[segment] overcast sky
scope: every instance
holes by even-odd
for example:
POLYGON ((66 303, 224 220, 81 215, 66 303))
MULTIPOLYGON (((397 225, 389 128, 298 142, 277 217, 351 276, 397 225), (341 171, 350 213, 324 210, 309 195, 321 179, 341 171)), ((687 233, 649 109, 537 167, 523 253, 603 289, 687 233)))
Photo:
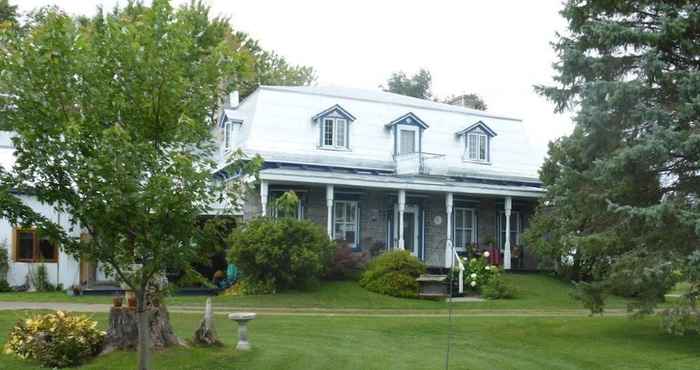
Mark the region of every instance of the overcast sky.
MULTIPOLYGON (((551 83, 552 66, 555 56, 549 44, 556 32, 565 30, 565 23, 558 13, 562 7, 561 0, 523 1, 519 0, 417 1, 356 0, 352 1, 320 1, 209 0, 213 14, 230 16, 234 28, 249 33, 265 47, 276 51, 293 63, 313 66, 318 73, 318 85, 336 85, 372 89, 377 89, 393 71, 402 70, 411 73, 426 67, 433 75, 433 94, 439 97, 466 92, 479 94, 486 101, 489 111, 523 118, 529 127, 530 140, 535 147, 537 156, 545 156, 547 142, 570 132, 572 127, 569 115, 554 115, 552 104, 533 92, 533 85, 551 83)), ((9 0, 25 11, 47 4, 55 4, 73 14, 93 14, 99 3, 109 10, 118 0, 81 1, 77 0, 9 0)))

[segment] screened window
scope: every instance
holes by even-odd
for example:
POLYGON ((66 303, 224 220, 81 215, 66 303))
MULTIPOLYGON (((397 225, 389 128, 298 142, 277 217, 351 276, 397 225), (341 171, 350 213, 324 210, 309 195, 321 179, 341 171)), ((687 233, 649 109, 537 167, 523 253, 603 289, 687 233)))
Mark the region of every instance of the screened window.
POLYGON ((326 118, 323 120, 322 133, 322 146, 334 148, 347 148, 347 143, 348 127, 347 120, 339 118, 326 118))
POLYGON ((478 133, 471 133, 467 135, 466 143, 466 147, 467 159, 475 161, 483 161, 485 162, 489 160, 488 149, 488 138, 486 135, 478 133))
POLYGON ((350 244, 352 248, 356 248, 358 241, 358 201, 346 201, 340 200, 334 202, 334 239, 345 241, 350 244))
MULTIPOLYGON (((511 247, 520 244, 521 224, 521 217, 520 213, 516 211, 512 211, 510 218, 510 241, 511 247)), ((499 212, 499 245, 502 250, 505 247, 506 231, 505 212, 499 212)))
POLYGON ((400 141, 399 154, 404 154, 415 153, 416 151, 415 143, 416 131, 410 130, 405 130, 401 129, 400 132, 400 141))
POLYGON ((39 237, 35 229, 15 229, 15 260, 19 262, 56 262, 58 259, 58 249, 57 245, 46 238, 39 237))
POLYGON ((454 208, 454 244, 457 250, 462 251, 466 250, 466 246, 476 242, 476 216, 473 209, 465 208, 454 208))

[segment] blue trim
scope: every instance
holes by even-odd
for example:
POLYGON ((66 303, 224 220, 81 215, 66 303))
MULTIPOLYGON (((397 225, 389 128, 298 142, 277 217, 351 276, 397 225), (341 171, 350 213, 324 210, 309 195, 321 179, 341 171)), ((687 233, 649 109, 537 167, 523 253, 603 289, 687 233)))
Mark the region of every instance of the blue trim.
POLYGON ((458 136, 465 135, 478 128, 480 128, 485 132, 487 136, 492 137, 494 137, 498 135, 489 127, 482 121, 479 121, 475 123, 466 128, 455 133, 458 136))
POLYGON ((339 105, 335 103, 335 105, 319 113, 312 117, 312 121, 318 121, 333 113, 337 113, 345 119, 349 121, 353 121, 357 119, 350 113, 339 105))
POLYGON ((385 126, 390 127, 400 124, 416 126, 420 127, 423 129, 429 128, 429 125, 422 120, 412 112, 410 112, 392 121, 385 126))

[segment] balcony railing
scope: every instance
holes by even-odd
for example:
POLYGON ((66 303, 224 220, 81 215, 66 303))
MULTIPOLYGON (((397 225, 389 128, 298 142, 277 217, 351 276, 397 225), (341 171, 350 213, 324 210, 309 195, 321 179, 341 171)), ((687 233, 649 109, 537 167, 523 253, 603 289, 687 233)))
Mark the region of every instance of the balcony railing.
POLYGON ((444 154, 424 153, 419 153, 408 153, 395 155, 396 175, 419 175, 442 176, 447 175, 447 163, 444 154))

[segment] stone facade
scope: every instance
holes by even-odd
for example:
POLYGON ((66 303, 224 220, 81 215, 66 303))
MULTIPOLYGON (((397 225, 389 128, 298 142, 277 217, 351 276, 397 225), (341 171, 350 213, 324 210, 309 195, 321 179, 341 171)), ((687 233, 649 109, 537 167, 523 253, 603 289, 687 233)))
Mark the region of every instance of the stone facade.
MULTIPOLYGON (((380 245, 387 249, 396 244, 393 235, 394 211, 397 200, 397 191, 389 191, 369 189, 345 189, 336 187, 334 194, 335 200, 357 200, 359 209, 359 250, 368 251, 375 245, 380 245)), ((437 193, 407 193, 406 200, 407 206, 417 205, 422 214, 422 237, 424 252, 423 259, 428 266, 443 267, 445 260, 445 248, 447 233, 445 194, 437 193)), ((499 213, 503 208, 503 200, 494 198, 465 198, 455 197, 455 207, 462 206, 477 209, 477 237, 479 245, 486 245, 490 242, 498 240, 498 221, 499 213)), ((317 186, 278 186, 271 187, 270 194, 281 191, 292 190, 296 191, 302 201, 304 219, 310 220, 325 229, 327 224, 326 188, 317 186)), ((243 212, 244 219, 249 219, 261 214, 259 190, 247 198, 243 212)), ((521 213, 523 228, 527 225, 527 220, 533 209, 533 203, 521 203, 513 201, 513 210, 521 213)), ((513 268, 537 269, 537 262, 531 254, 524 253, 524 262, 513 268)))

